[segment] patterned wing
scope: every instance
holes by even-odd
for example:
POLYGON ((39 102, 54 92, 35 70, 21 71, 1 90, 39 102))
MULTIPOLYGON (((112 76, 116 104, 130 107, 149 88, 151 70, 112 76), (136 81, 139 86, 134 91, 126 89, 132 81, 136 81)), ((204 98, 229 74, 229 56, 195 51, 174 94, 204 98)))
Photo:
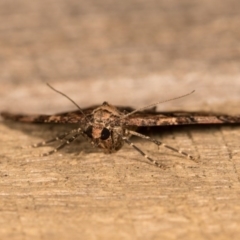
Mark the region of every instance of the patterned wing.
MULTIPOLYGON (((127 126, 149 126, 176 125, 180 125, 203 124, 240 124, 240 115, 231 116, 222 114, 201 112, 156 112, 154 108, 143 112, 139 112, 122 119, 122 123, 127 126)), ((78 110, 74 111, 51 115, 33 115, 15 114, 6 112, 2 112, 1 115, 4 119, 28 123, 78 123, 82 121, 87 115, 91 114, 93 110, 100 106, 99 105, 83 109, 84 115, 78 110)), ((134 109, 130 107, 119 106, 115 107, 122 112, 127 113, 133 111, 134 109)))
POLYGON ((173 125, 180 125, 203 124, 239 124, 240 122, 240 115, 231 116, 229 115, 218 114, 202 112, 170 112, 162 113, 156 112, 148 113, 140 112, 128 117, 128 118, 123 120, 126 125, 133 126, 150 126, 173 125))
POLYGON ((71 112, 58 114, 54 115, 33 115, 15 114, 6 112, 2 112, 1 115, 4 119, 10 120, 27 123, 76 123, 81 122, 81 121, 84 117, 82 113, 78 111, 74 111, 76 112, 71 112))
MULTIPOLYGON (((100 105, 96 105, 94 106, 83 109, 84 115, 78 110, 74 111, 67 112, 51 115, 36 115, 38 114, 33 115, 21 114, 17 114, 6 112, 1 112, 1 115, 4 119, 9 120, 27 123, 57 123, 61 124, 68 123, 78 123, 82 121, 85 117, 86 116, 92 113, 92 111, 98 107, 100 105)), ((130 112, 134 110, 134 109, 130 107, 126 107, 118 106, 120 107, 116 107, 122 112, 130 112)))

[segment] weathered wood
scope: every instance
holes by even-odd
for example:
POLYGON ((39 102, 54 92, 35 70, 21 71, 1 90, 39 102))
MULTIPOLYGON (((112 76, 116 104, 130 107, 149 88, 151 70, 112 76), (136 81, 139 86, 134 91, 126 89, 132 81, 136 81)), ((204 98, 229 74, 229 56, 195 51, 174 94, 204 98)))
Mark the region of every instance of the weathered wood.
MULTIPOLYGON (((239 114, 240 90, 239 71, 239 11, 240 3, 232 1, 202 1, 198 3, 173 1, 107 1, 95 2, 70 0, 66 1, 2 1, 0 8, 0 54, 2 58, 0 64, 1 94, 0 109, 28 113, 54 113, 74 109, 71 103, 46 88, 44 81, 50 82, 58 89, 65 92, 83 107, 108 101, 113 104, 137 107, 183 94, 195 88, 196 94, 186 99, 162 105, 158 108, 164 110, 221 111, 225 113, 239 114)), ((171 145, 185 150, 193 155, 200 155, 200 163, 196 164, 166 149, 158 149, 153 144, 137 139, 132 140, 155 159, 172 167, 164 171, 149 164, 134 150, 126 146, 116 154, 106 155, 81 139, 59 153, 48 157, 40 158, 35 155, 47 150, 46 148, 34 149, 22 149, 21 147, 47 139, 72 126, 32 125, 0 122, 0 239, 7 239, 231 239, 238 239, 240 235, 240 210, 239 206, 240 192, 240 157, 239 152, 240 126, 173 127, 155 128, 149 134, 171 145)))

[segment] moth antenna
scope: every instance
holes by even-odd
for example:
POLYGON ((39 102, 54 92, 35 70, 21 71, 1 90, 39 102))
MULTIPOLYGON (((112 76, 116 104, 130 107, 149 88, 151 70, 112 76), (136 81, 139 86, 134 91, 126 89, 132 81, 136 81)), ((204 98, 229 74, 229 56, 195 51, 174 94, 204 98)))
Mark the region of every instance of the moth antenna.
POLYGON ((149 108, 153 107, 159 104, 175 100, 185 97, 189 95, 190 95, 196 91, 194 90, 192 91, 191 92, 177 97, 162 101, 156 102, 154 103, 141 108, 139 108, 127 114, 126 114, 122 117, 120 118, 122 119, 126 118, 131 115, 137 112, 142 111, 149 108))
POLYGON ((69 100, 79 109, 82 114, 86 117, 85 113, 83 111, 78 104, 65 94, 61 92, 58 90, 57 90, 48 83, 46 83, 48 87, 52 89, 54 91, 65 97, 69 100))

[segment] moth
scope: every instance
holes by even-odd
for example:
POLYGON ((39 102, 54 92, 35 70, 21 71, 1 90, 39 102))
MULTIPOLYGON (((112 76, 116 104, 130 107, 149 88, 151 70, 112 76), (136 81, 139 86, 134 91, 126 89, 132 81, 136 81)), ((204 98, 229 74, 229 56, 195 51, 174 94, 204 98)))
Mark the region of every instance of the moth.
POLYGON ((51 89, 69 99, 79 110, 52 115, 33 115, 15 114, 7 112, 2 112, 1 115, 4 119, 27 123, 59 123, 57 124, 71 123, 78 124, 77 128, 65 133, 61 134, 54 138, 38 143, 31 145, 31 147, 39 147, 48 145, 59 141, 59 145, 54 149, 48 152, 41 154, 41 156, 47 156, 54 153, 68 145, 80 136, 84 136, 96 147, 100 148, 106 153, 113 153, 121 149, 125 142, 132 147, 150 162, 159 168, 166 169, 167 166, 159 163, 150 157, 129 140, 131 136, 136 136, 151 142, 159 147, 162 146, 184 156, 193 161, 198 161, 192 155, 168 145, 160 141, 140 133, 135 130, 139 127, 147 127, 169 125, 209 124, 240 123, 240 115, 233 116, 200 112, 159 112, 155 111, 154 107, 161 103, 178 99, 192 94, 194 91, 184 95, 164 101, 157 102, 138 109, 134 109, 130 107, 117 107, 105 102, 99 106, 95 106, 83 109, 78 106, 75 102, 66 95, 47 84, 51 89))

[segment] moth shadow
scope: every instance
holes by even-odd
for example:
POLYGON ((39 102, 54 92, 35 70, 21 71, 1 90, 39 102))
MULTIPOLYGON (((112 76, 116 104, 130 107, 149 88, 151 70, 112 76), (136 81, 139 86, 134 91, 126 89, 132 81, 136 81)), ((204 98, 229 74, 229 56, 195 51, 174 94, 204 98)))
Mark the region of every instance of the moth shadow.
POLYGON ((163 126, 143 127, 139 128, 139 132, 143 134, 151 137, 152 136, 166 136, 166 137, 173 134, 183 133, 199 132, 199 131, 207 133, 211 132, 213 130, 219 130, 222 126, 226 126, 228 125, 232 127, 234 126, 229 124, 219 125, 205 124, 203 125, 175 125, 163 126))
POLYGON ((199 124, 179 125, 173 125, 161 126, 145 127, 141 127, 140 130, 142 133, 155 134, 168 135, 171 133, 191 132, 200 132, 207 134, 225 127, 232 128, 232 129, 239 128, 239 124, 223 123, 225 124, 199 124))
MULTIPOLYGON (((9 128, 13 130, 22 132, 31 137, 38 138, 41 140, 33 140, 29 143, 22 142, 22 146, 27 146, 52 139, 62 134, 78 128, 78 124, 49 124, 51 123, 43 124, 28 124, 8 121, 4 121, 3 124, 9 128)), ((163 139, 176 136, 176 135, 184 133, 187 137, 191 137, 191 133, 197 132, 201 131, 201 133, 208 134, 213 131, 218 130, 223 126, 228 126, 235 127, 232 125, 227 124, 221 125, 215 125, 207 124, 205 125, 187 125, 169 126, 147 127, 140 127, 136 131, 147 136, 153 139, 158 138, 163 139)), ((99 152, 102 150, 94 148, 84 137, 80 136, 70 144, 62 149, 61 148, 61 152, 68 153, 74 153, 83 151, 88 153, 95 152, 99 152)), ((153 144, 146 140, 135 136, 131 138, 131 142, 138 144, 146 142, 149 144, 153 144)), ((61 143, 55 142, 46 146, 54 148, 61 143)), ((166 154, 170 156, 174 155, 174 157, 179 154, 172 152, 172 153, 168 151, 166 154)), ((144 147, 144 151, 148 151, 148 147, 144 147)), ((43 152, 45 151, 43 145, 43 152)), ((175 143, 178 145, 180 143, 175 143)))
MULTIPOLYGON (((69 132, 74 129, 78 129, 78 124, 29 124, 7 121, 3 121, 4 125, 13 130, 16 131, 22 132, 30 138, 39 138, 36 140, 29 140, 32 142, 21 142, 21 147, 26 148, 24 147, 29 147, 30 145, 35 144, 52 139, 53 139, 62 134, 69 132)), ((62 151, 60 152, 69 153, 75 153, 77 148, 79 153, 79 151, 93 152, 92 147, 90 143, 86 141, 86 139, 81 136, 78 137, 78 138, 66 147, 60 150, 62 151)), ((60 141, 56 141, 44 146, 37 147, 43 150, 45 153, 44 148, 50 147, 54 149, 56 147, 61 143, 60 141)), ((16 138, 16 135, 13 137, 16 138)))
MULTIPOLYGON (((195 160, 194 161, 198 162, 202 155, 199 149, 199 145, 196 145, 196 141, 199 143, 200 136, 206 136, 202 139, 202 144, 205 145, 205 143, 204 138, 207 137, 208 135, 212 137, 213 134, 217 136, 216 132, 220 132, 223 127, 235 128, 240 127, 236 125, 226 124, 216 125, 206 124, 204 125, 189 125, 171 126, 143 128, 140 129, 141 133, 147 136, 152 139, 152 143, 148 143, 154 145, 154 138, 162 143, 159 147, 158 155, 160 153, 165 156, 174 157, 178 157, 184 159, 188 158, 192 159, 192 156, 195 160)), ((134 141, 139 142, 139 139, 134 141)))

